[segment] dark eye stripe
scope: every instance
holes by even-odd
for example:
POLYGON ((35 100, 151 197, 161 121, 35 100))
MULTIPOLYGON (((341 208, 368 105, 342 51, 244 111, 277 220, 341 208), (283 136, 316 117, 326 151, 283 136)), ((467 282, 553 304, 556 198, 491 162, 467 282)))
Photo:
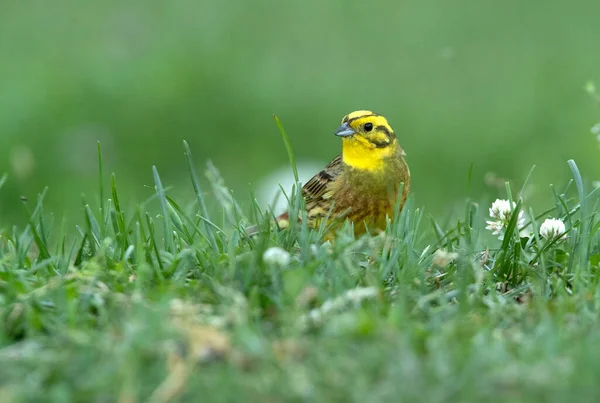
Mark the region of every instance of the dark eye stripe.
POLYGON ((374 143, 377 148, 382 148, 387 146, 390 145, 390 144, 392 140, 395 136, 394 132, 389 129, 392 129, 382 125, 380 125, 375 128, 375 130, 382 132, 386 134, 387 140, 385 141, 373 141, 373 145, 374 143))
POLYGON ((374 128, 378 131, 384 132, 388 137, 388 138, 391 137, 392 133, 386 126, 380 125, 378 126, 377 126, 374 128))
POLYGON ((376 148, 382 148, 386 147, 390 145, 390 141, 372 141, 372 144, 374 144, 376 148))

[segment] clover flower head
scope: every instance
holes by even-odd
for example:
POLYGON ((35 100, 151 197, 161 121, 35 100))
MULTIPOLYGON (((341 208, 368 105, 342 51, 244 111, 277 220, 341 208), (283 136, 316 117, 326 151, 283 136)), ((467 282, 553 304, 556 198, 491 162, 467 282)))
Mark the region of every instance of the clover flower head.
POLYGON ((268 249, 263 253, 263 261, 268 264, 273 265, 284 267, 290 263, 291 257, 290 253, 283 249, 279 247, 272 247, 268 249))
POLYGON ((489 211, 491 217, 501 221, 506 221, 509 219, 511 211, 516 205, 516 203, 512 202, 512 209, 509 200, 498 199, 493 202, 492 206, 489 211))
MULTIPOLYGON (((501 239, 503 236, 502 232, 507 226, 511 216, 512 210, 516 207, 516 203, 512 201, 512 207, 509 200, 496 199, 489 210, 490 216, 493 220, 490 221, 486 221, 486 229, 490 230, 495 235, 499 235, 501 239)), ((517 227, 520 228, 524 226, 525 220, 523 211, 519 211, 517 221, 517 227)))
POLYGON ((554 218, 544 220, 540 228, 540 235, 545 239, 549 240, 553 240, 558 238, 562 239, 566 239, 567 234, 565 233, 566 229, 565 225, 562 220, 554 218))

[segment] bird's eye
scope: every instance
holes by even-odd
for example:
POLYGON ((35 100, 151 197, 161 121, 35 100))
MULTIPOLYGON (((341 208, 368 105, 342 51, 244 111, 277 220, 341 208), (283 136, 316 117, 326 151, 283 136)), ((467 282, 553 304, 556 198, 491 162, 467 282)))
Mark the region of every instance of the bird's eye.
POLYGON ((366 123, 364 126, 364 130, 368 132, 372 130, 373 128, 373 124, 371 123, 366 123))

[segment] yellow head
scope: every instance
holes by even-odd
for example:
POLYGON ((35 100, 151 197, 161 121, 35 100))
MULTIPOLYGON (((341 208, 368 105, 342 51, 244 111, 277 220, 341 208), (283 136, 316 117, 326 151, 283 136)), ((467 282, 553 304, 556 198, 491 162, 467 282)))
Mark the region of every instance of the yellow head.
POLYGON ((382 170, 386 159, 394 154, 397 148, 397 142, 395 134, 393 130, 385 118, 373 112, 365 110, 359 110, 346 115, 343 119, 341 125, 334 134, 343 138, 342 153, 342 157, 344 162, 353 168, 372 171, 382 170))

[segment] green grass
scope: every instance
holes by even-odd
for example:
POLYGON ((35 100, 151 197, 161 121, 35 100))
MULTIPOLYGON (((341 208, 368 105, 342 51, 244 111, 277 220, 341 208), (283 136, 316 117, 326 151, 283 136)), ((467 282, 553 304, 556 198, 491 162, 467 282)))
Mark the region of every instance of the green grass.
MULTIPOLYGON (((489 203, 465 200, 464 216, 442 225, 411 201, 381 235, 354 238, 348 226, 341 231, 333 244, 318 242, 318 234, 302 225, 281 232, 269 230, 269 212, 253 209, 263 233, 250 239, 242 229, 256 220, 246 218, 214 167, 209 165, 210 192, 219 205, 217 209, 207 205, 189 145, 183 144, 194 197, 187 206, 172 199, 156 168, 152 168, 156 195, 134 208, 126 209, 119 202, 116 176, 111 177, 109 191, 99 148, 99 203, 83 202, 84 225, 73 230, 43 209, 45 192, 35 201, 24 202, 28 224, 25 228, 6 226, 0 231, 0 401, 166 402, 171 401, 357 401, 462 402, 597 401, 600 390, 596 375, 600 369, 599 286, 600 244, 597 196, 587 188, 573 160, 563 165, 574 177, 565 189, 548 188, 548 210, 536 213, 507 186, 508 196, 531 218, 525 223, 534 235, 521 237, 516 213, 511 214, 501 242, 484 229, 489 203), (538 235, 538 227, 546 216, 561 217, 568 228, 566 241, 548 241, 538 235), (263 259, 264 251, 279 245, 292 255, 288 264, 263 259), (440 258, 439 248, 456 255, 447 266, 440 258)), ((291 209, 302 205, 297 197, 290 197, 291 209)))

